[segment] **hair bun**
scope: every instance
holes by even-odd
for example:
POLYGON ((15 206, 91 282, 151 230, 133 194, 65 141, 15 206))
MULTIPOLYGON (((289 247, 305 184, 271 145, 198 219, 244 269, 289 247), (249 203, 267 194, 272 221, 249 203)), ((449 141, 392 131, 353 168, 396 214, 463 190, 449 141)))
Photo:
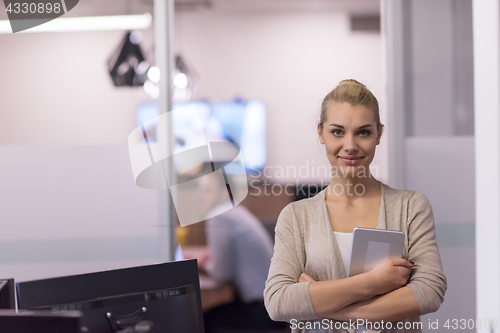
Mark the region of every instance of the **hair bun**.
POLYGON ((344 79, 338 84, 341 85, 348 85, 352 84, 355 85, 359 85, 363 87, 364 88, 366 88, 366 86, 358 81, 354 79, 344 79))
POLYGON ((332 101, 340 103, 347 103, 354 106, 358 105, 362 105, 370 109, 374 112, 375 119, 378 129, 381 129, 383 126, 380 121, 379 108, 378 101, 368 88, 363 84, 353 79, 345 79, 340 82, 338 86, 326 95, 321 105, 321 108, 319 125, 322 129, 323 123, 326 119, 326 114, 329 102, 332 101))

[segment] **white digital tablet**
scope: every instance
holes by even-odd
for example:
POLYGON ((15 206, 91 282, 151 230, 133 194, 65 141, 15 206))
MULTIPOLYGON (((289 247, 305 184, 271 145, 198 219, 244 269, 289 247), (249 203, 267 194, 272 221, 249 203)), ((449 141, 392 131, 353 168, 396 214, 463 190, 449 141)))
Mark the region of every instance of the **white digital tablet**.
POLYGON ((405 236, 404 232, 388 230, 361 228, 354 228, 349 267, 349 277, 369 271, 379 264, 389 260, 402 258, 404 241, 405 236))

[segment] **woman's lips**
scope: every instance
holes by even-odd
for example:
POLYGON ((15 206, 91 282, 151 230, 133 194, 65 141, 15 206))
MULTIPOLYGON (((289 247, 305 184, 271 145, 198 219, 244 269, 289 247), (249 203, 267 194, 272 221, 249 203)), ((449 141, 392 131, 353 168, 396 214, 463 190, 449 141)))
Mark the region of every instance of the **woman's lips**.
POLYGON ((359 156, 340 156, 339 158, 346 164, 350 165, 354 165, 355 164, 363 158, 359 156))

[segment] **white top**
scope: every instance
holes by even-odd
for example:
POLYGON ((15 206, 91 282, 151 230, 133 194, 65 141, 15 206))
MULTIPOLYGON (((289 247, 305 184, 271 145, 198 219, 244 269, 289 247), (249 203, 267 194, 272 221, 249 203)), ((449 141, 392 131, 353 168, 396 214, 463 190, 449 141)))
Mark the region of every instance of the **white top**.
POLYGON ((208 275, 214 280, 233 283, 237 296, 244 302, 262 301, 265 284, 273 252, 273 244, 271 236, 260 221, 247 209, 241 205, 233 207, 229 205, 223 205, 213 208, 212 215, 205 223, 206 240, 211 253, 205 268, 208 275))
MULTIPOLYGON (((336 232, 334 231, 335 238, 337 242, 342 259, 345 268, 346 274, 348 277, 349 264, 350 260, 352 243, 353 237, 353 233, 348 233, 336 232)), ((366 329, 364 325, 359 325, 355 332, 358 333, 365 333, 366 329)))
POLYGON ((348 271, 350 259, 352 243, 353 235, 353 233, 349 233, 335 232, 334 230, 334 233, 340 252, 347 276, 348 276, 348 271))

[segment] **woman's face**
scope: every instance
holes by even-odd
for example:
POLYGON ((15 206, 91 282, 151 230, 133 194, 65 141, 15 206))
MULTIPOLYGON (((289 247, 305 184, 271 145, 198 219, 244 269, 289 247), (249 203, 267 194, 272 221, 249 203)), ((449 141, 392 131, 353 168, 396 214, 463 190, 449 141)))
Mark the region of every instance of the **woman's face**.
POLYGON ((320 142, 325 145, 326 153, 329 160, 333 168, 332 172, 337 171, 339 175, 346 175, 343 177, 362 177, 362 170, 365 177, 369 177, 369 166, 374 157, 376 147, 380 142, 381 132, 377 128, 374 112, 365 106, 359 105, 353 106, 347 103, 342 103, 330 102, 322 129, 318 124, 318 131, 320 142))

